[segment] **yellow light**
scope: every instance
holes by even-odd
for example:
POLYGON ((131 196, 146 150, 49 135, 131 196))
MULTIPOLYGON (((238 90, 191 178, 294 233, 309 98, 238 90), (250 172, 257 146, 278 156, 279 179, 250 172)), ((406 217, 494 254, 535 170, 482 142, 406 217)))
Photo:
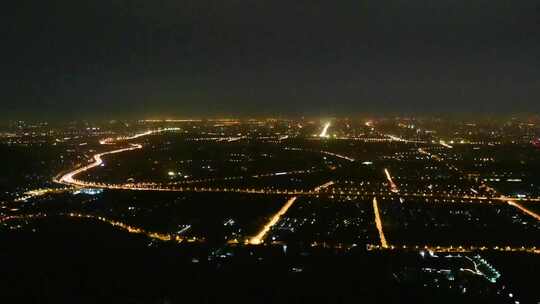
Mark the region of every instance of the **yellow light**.
POLYGON ((382 223, 379 212, 378 203, 376 197, 374 197, 373 200, 373 206, 375 218, 376 227, 378 231, 381 244, 383 248, 388 248, 388 244, 385 237, 383 230, 382 223))

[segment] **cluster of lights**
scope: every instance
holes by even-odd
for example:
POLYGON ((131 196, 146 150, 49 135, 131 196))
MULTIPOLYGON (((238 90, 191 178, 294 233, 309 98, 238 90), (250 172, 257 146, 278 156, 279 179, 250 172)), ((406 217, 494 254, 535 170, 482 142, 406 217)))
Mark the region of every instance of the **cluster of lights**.
MULTIPOLYGON (((94 162, 67 174, 56 180, 64 184, 86 187, 133 190, 172 191, 253 193, 258 194, 275 194, 294 195, 285 204, 263 227, 258 234, 246 241, 250 244, 261 244, 273 226, 277 224, 296 200, 298 195, 320 195, 322 191, 331 186, 334 182, 329 182, 314 189, 306 191, 271 189, 251 189, 229 188, 163 186, 158 184, 152 183, 109 184, 83 181, 75 179, 75 176, 103 164, 101 157, 105 155, 120 153, 142 148, 139 144, 131 144, 130 147, 94 155, 94 162)), ((539 254, 540 250, 535 247, 514 247, 508 246, 504 247, 470 246, 396 246, 388 244, 384 235, 382 222, 376 198, 373 198, 373 208, 375 216, 375 224, 379 233, 381 245, 368 245, 368 250, 416 250, 423 249, 438 252, 465 252, 489 250, 511 252, 526 252, 539 254)), ((489 197, 477 195, 453 195, 449 193, 411 193, 405 192, 399 194, 399 197, 415 196, 420 197, 440 197, 444 199, 478 200, 494 200, 507 201, 509 205, 516 207, 525 213, 539 220, 540 216, 517 203, 511 198, 502 196, 496 197, 489 197)), ((131 233, 143 234, 152 238, 169 241, 173 240, 179 242, 183 239, 176 235, 164 234, 146 231, 140 228, 130 226, 120 222, 110 220, 100 217, 72 213, 67 216, 76 217, 93 218, 123 229, 131 233)), ((178 130, 178 127, 145 132, 128 137, 119 137, 115 139, 105 139, 100 143, 105 144, 134 139, 158 132, 178 130)), ((365 195, 376 194, 376 192, 345 191, 335 188, 325 193, 336 195, 365 195)), ((390 193, 385 193, 386 196, 396 196, 399 191, 388 170, 385 168, 385 174, 390 186, 390 193)), ((356 160, 347 156, 327 151, 313 151, 326 155, 347 160, 352 162, 356 160)), ((252 177, 276 176, 280 175, 305 173, 308 171, 291 171, 257 175, 252 177)), ((442 163, 443 158, 419 147, 418 152, 442 163)), ((407 140, 391 135, 386 135, 393 141, 418 143, 420 142, 407 140)), ((319 136, 323 138, 329 137, 327 132, 330 125, 328 122, 319 136)), ((217 140, 235 141, 246 137, 221 137, 217 140)), ((441 145, 447 148, 453 148, 441 140, 441 145)), ((459 170, 455 167, 448 165, 450 169, 459 170)), ((289 148, 289 150, 303 150, 298 148, 289 148)), ((528 199, 532 201, 540 201, 540 199, 528 199)), ((224 178, 231 180, 239 177, 224 178)), ((186 181, 185 183, 200 181, 186 181)))
MULTIPOLYGON (((276 214, 270 218, 270 219, 263 227, 258 234, 248 240, 247 243, 254 245, 258 245, 262 243, 265 237, 273 226, 277 224, 282 216, 285 215, 288 210, 293 204, 296 201, 297 197, 293 197, 288 200, 276 214)), ((334 184, 333 180, 316 187, 313 191, 317 192, 333 185, 334 184)))
POLYGON ((112 138, 107 138, 100 140, 100 144, 104 145, 107 144, 113 144, 120 141, 126 141, 131 140, 150 135, 163 132, 174 131, 178 131, 182 129, 178 128, 162 128, 155 130, 151 130, 133 135, 131 136, 127 136, 112 138))
MULTIPOLYGON (((98 216, 90 214, 75 213, 71 213, 61 213, 57 215, 69 217, 70 218, 87 219, 96 220, 110 225, 130 233, 143 235, 152 239, 163 241, 173 241, 178 243, 186 241, 187 242, 201 242, 205 240, 195 237, 189 238, 185 238, 177 234, 162 233, 149 231, 142 228, 133 226, 119 221, 108 219, 102 216, 98 216)), ((11 216, 7 216, 0 218, 0 223, 17 220, 29 220, 48 217, 43 213, 36 213, 38 214, 15 215, 11 216)))
POLYGON ((23 202, 35 197, 43 196, 47 194, 60 193, 67 191, 72 190, 72 189, 68 187, 63 187, 65 188, 43 188, 31 190, 24 193, 23 192, 23 196, 19 197, 14 200, 16 202, 23 202))
POLYGON ((380 245, 368 244, 366 248, 371 251, 372 250, 415 250, 413 251, 422 250, 428 250, 433 252, 456 253, 460 253, 482 251, 512 252, 523 252, 536 254, 540 254, 540 248, 533 246, 528 247, 524 246, 517 247, 515 246, 495 246, 475 245, 465 246, 461 245, 457 246, 440 246, 422 245, 424 246, 416 245, 392 245, 385 247, 380 245))
POLYGON ((297 148, 285 147, 284 150, 295 151, 313 152, 318 153, 325 155, 327 155, 338 158, 346 160, 350 162, 352 162, 356 161, 354 158, 344 155, 332 152, 321 150, 314 150, 297 148))

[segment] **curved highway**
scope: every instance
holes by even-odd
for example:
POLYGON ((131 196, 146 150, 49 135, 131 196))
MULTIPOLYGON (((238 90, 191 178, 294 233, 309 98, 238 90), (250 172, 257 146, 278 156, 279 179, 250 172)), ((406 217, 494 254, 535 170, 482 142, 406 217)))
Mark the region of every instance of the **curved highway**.
POLYGON ((102 156, 108 155, 115 154, 138 149, 142 149, 142 145, 138 144, 131 144, 131 146, 127 148, 124 148, 106 152, 100 153, 93 156, 94 161, 87 165, 77 169, 64 175, 58 178, 54 181, 62 184, 84 187, 89 186, 95 186, 95 183, 90 183, 75 179, 76 176, 82 173, 91 169, 99 166, 103 164, 102 156))

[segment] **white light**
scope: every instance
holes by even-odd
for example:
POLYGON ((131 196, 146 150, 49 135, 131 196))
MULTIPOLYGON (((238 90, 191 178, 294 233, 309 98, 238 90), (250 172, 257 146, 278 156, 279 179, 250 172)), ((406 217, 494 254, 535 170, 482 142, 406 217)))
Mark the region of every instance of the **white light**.
POLYGON ((328 129, 330 126, 330 122, 329 122, 324 125, 326 126, 324 126, 322 131, 319 136, 320 137, 326 138, 330 136, 327 133, 328 129))

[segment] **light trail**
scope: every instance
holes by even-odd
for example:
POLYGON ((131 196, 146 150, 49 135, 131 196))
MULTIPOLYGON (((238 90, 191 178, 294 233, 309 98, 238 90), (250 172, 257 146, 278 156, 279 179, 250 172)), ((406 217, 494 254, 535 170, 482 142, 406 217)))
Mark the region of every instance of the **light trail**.
POLYGON ((277 139, 280 141, 281 141, 285 140, 289 138, 289 135, 283 135, 285 136, 281 136, 277 139))
POLYGON ((66 174, 58 180, 62 183, 72 184, 77 185, 77 181, 73 178, 79 174, 99 166, 103 164, 102 157, 106 155, 115 154, 142 148, 142 145, 133 145, 132 147, 115 150, 94 155, 94 161, 88 165, 82 167, 78 169, 66 174))
POLYGON ((391 191, 395 193, 399 192, 399 190, 396 184, 394 183, 389 171, 385 167, 384 171, 387 179, 388 180, 391 191))
MULTIPOLYGON (((106 218, 102 216, 98 216, 90 214, 75 213, 60 213, 59 216, 64 216, 69 218, 86 219, 94 220, 111 225, 112 226, 133 234, 139 234, 154 239, 162 241, 174 241, 179 243, 185 241, 191 242, 198 241, 203 241, 194 237, 189 239, 180 236, 179 234, 186 231, 181 231, 178 233, 165 233, 148 231, 142 228, 137 227, 118 221, 106 218)), ((0 223, 16 220, 31 220, 41 218, 47 218, 48 214, 39 213, 37 214, 16 215, 0 218, 0 223)))
POLYGON ((203 122, 203 120, 199 119, 146 119, 144 120, 139 120, 139 122, 150 123, 155 123, 170 122, 174 123, 191 122, 203 122))
MULTIPOLYGON (((424 245, 399 245, 401 246, 387 245, 387 246, 368 244, 366 249, 369 251, 375 250, 408 251, 428 250, 433 252, 450 253, 481 252, 485 251, 500 252, 519 252, 535 254, 540 254, 540 248, 533 246, 502 246, 480 245, 446 246, 424 245)), ((173 241, 179 243, 186 241, 189 242, 204 242, 204 238, 195 238, 197 237, 188 238, 180 236, 181 233, 185 232, 185 228, 177 233, 169 233, 153 232, 114 220, 108 219, 102 216, 98 216, 89 214, 73 213, 60 213, 59 216, 65 216, 69 218, 91 219, 105 223, 130 233, 143 235, 150 238, 162 241, 173 241)), ((15 221, 20 220, 25 221, 43 218, 49 217, 44 213, 37 213, 35 214, 15 215, 0 217, 0 224, 5 224, 10 221, 15 221)), ((353 248, 340 246, 334 248, 353 248)))
MULTIPOLYGON (((85 166, 63 175, 59 178, 54 178, 53 181, 61 184, 82 187, 92 187, 106 189, 140 190, 165 191, 177 191, 181 192, 186 190, 182 188, 160 187, 153 183, 127 184, 107 184, 78 180, 74 177, 82 173, 97 167, 104 163, 102 157, 108 155, 130 151, 143 148, 141 144, 130 144, 130 147, 96 154, 93 156, 94 160, 93 162, 85 166)), ((164 129, 151 130, 126 137, 108 138, 99 141, 102 144, 113 144, 117 141, 123 141, 135 139, 157 133, 169 131, 176 131, 181 129, 179 128, 162 128, 164 129)), ((352 162, 356 160, 346 156, 325 151, 319 151, 321 153, 344 159, 352 162)), ((296 170, 298 171, 282 172, 278 175, 304 173, 310 170, 296 170)), ((270 174, 253 175, 254 178, 270 176, 275 176, 275 173, 268 173, 270 174)), ((246 137, 236 137, 234 138, 227 138, 229 142, 239 140, 246 137)), ((237 177, 232 177, 229 179, 242 179, 237 177)), ((253 191, 251 190, 247 192, 262 192, 264 191, 253 191)), ((222 192, 218 190, 212 191, 209 192, 222 192)), ((225 188, 223 192, 228 192, 225 188)), ((286 192, 285 190, 277 192, 286 192)), ((191 182, 185 181, 186 184, 191 182)), ((191 191, 189 188, 187 191, 191 191)))
MULTIPOLYGON (((59 178, 54 180, 55 182, 67 185, 80 186, 84 187, 93 185, 89 183, 77 180, 74 178, 78 175, 93 168, 97 167, 103 164, 102 157, 106 155, 116 154, 128 151, 136 150, 142 148, 142 145, 138 144, 131 144, 131 147, 101 153, 94 155, 94 161, 87 165, 66 174, 59 178)), ((103 186, 99 188, 104 188, 103 186)))
POLYGON ((332 181, 330 181, 326 183, 316 187, 316 188, 313 189, 313 192, 319 192, 319 191, 327 188, 333 185, 335 183, 332 181))
POLYGON ((154 232, 147 231, 141 228, 132 226, 118 221, 108 219, 104 217, 100 216, 96 216, 88 214, 73 213, 69 213, 65 216, 72 218, 80 218, 91 219, 99 221, 121 229, 130 233, 137 234, 141 234, 153 239, 164 241, 172 241, 172 240, 180 242, 183 240, 179 235, 173 236, 170 234, 154 232))
MULTIPOLYGON (((190 180, 175 182, 168 184, 179 185, 185 185, 199 183, 206 183, 220 181, 227 181, 240 180, 252 178, 256 179, 260 178, 280 176, 291 175, 296 175, 309 174, 322 171, 323 170, 311 170, 299 170, 279 172, 258 174, 253 175, 249 176, 231 176, 219 178, 192 179, 190 180)), ((154 183, 148 183, 150 184, 157 185, 154 183)))
MULTIPOLYGON (((101 189, 141 191, 181 192, 218 193, 238 193, 268 195, 288 195, 297 196, 301 195, 308 196, 308 195, 315 196, 323 195, 336 196, 370 196, 377 195, 390 198, 393 197, 406 197, 426 199, 456 200, 469 201, 482 201, 486 202, 495 201, 506 202, 514 198, 504 196, 494 197, 471 195, 452 195, 445 193, 398 193, 390 191, 365 191, 333 189, 330 191, 319 191, 324 189, 317 188, 310 190, 296 190, 265 188, 256 188, 210 187, 202 186, 198 187, 194 186, 183 186, 190 183, 177 183, 162 185, 155 183, 144 183, 108 184, 78 180, 73 177, 81 172, 72 175, 73 172, 64 176, 62 180, 55 178, 55 182, 66 184, 78 187, 85 187, 101 189)), ((529 198, 527 199, 522 199, 520 201, 540 203, 540 198, 529 198)), ((227 180, 234 180, 237 178, 230 178, 227 180)), ((92 163, 92 168, 96 165, 92 163)))
POLYGON ((270 230, 272 226, 273 226, 279 221, 280 217, 284 215, 293 204, 296 201, 297 197, 292 197, 286 202, 278 212, 272 217, 268 223, 266 223, 257 235, 253 237, 249 240, 249 244, 256 245, 257 245, 261 244, 264 240, 264 238, 270 230))
POLYGON ((427 143, 426 141, 410 140, 406 139, 396 136, 389 134, 384 134, 384 136, 388 137, 391 141, 395 141, 407 143, 419 143, 423 144, 427 143))
POLYGON ((124 136, 113 138, 106 138, 99 141, 101 145, 108 144, 113 144, 118 141, 124 141, 131 140, 150 135, 163 132, 171 131, 175 131, 182 130, 179 128, 161 128, 163 129, 151 130, 147 131, 130 136, 124 136))
MULTIPOLYGON (((259 194, 276 195, 291 195, 295 196, 304 195, 315 195, 326 194, 334 196, 345 195, 347 196, 352 195, 373 196, 371 195, 393 196, 398 191, 392 191, 394 194, 381 192, 377 193, 373 191, 349 191, 333 190, 328 193, 319 191, 328 186, 311 190, 264 189, 255 189, 199 187, 186 187, 171 185, 162 185, 155 183, 144 183, 110 184, 77 180, 76 176, 91 169, 95 168, 103 164, 102 157, 106 155, 115 154, 143 148, 141 144, 130 144, 130 147, 115 150, 94 155, 94 162, 52 180, 58 183, 78 187, 88 187, 101 189, 124 190, 154 191, 175 192, 213 192, 259 194)), ((514 198, 502 196, 494 197, 429 193, 401 193, 400 196, 428 198, 456 199, 461 200, 500 201, 509 202, 514 198)), ((136 138, 160 132, 172 130, 176 130, 179 128, 170 128, 144 132, 130 137, 124 137, 119 140, 136 138)), ((318 152, 345 159, 351 161, 355 161, 352 158, 326 151, 311 151, 318 152)), ((287 174, 292 174, 309 173, 310 169, 305 171, 300 170, 287 172, 287 174)), ((540 198, 527 198, 520 201, 533 202, 540 202, 540 198)), ((267 174, 255 175, 252 178, 271 176, 276 176, 276 172, 267 174)), ((436 157, 436 155, 431 154, 420 148, 418 152, 436 157)), ((297 148, 285 148, 285 150, 304 150, 297 148)), ((237 177, 224 178, 224 180, 232 179, 240 179, 237 177)), ((186 184, 190 182, 181 182, 180 184, 186 184)), ((397 186, 390 188, 397 190, 397 186)), ((387 178, 391 175, 388 173, 387 178)))
POLYGON ((505 252, 522 252, 536 254, 540 254, 540 248, 533 246, 502 246, 480 245, 466 245, 452 246, 412 245, 406 245, 396 246, 392 245, 385 247, 379 245, 367 244, 367 251, 376 250, 387 250, 396 251, 400 250, 405 251, 411 251, 425 250, 440 253, 458 253, 473 252, 482 251, 505 252))
POLYGON ((323 138, 327 138, 330 136, 327 133, 328 130, 330 126, 330 122, 327 122, 324 126, 322 131, 319 136, 319 137, 323 138))
POLYGON ((0 218, 0 224, 3 224, 9 221, 16 220, 29 220, 39 218, 43 218, 47 216, 46 214, 42 213, 34 213, 36 214, 17 215, 9 215, 1 217, 0 218))
POLYGON ((387 134, 384 135, 388 137, 392 140, 395 141, 403 142, 407 142, 408 141, 404 139, 393 135, 387 134))
POLYGON ((373 200, 373 209, 374 211, 376 228, 377 228, 382 248, 387 248, 389 247, 384 234, 383 229, 382 223, 379 211, 378 204, 376 197, 374 197, 373 200))
POLYGON ((526 208, 520 204, 514 201, 508 201, 507 203, 512 206, 517 208, 523 212, 539 221, 540 221, 540 215, 526 208))
MULTIPOLYGON (((68 173, 59 178, 60 179, 55 178, 52 180, 58 183, 69 185, 84 187, 88 186, 89 184, 75 179, 75 176, 91 169, 99 166, 103 164, 102 157, 106 155, 115 154, 138 149, 142 149, 142 145, 138 144, 130 144, 130 147, 101 153, 94 155, 94 162, 88 165, 68 173)), ((175 131, 182 130, 179 128, 160 128, 162 129, 151 130, 133 135, 132 136, 112 138, 108 138, 100 140, 100 144, 113 144, 117 141, 122 141, 131 140, 150 135, 163 132, 171 131, 175 131)))
POLYGON ((328 155, 339 158, 344 159, 348 161, 353 162, 355 161, 355 159, 347 156, 331 152, 325 151, 319 151, 320 153, 328 155))
MULTIPOLYGON (((267 222, 259 232, 259 233, 250 239, 249 239, 248 243, 254 245, 258 245, 264 242, 265 237, 273 226, 278 223, 281 217, 286 214, 289 209, 298 198, 296 196, 289 199, 275 215, 271 218, 269 222, 267 222)), ((313 191, 317 192, 330 186, 334 184, 333 180, 328 182, 317 187, 313 191)))
POLYGON ((447 148, 451 149, 454 147, 450 145, 445 142, 446 141, 441 140, 440 139, 439 144, 447 148))
POLYGON ((332 156, 338 158, 344 159, 350 161, 350 162, 354 162, 356 160, 353 158, 349 157, 345 155, 335 153, 327 151, 322 150, 318 150, 306 149, 289 147, 285 147, 284 150, 291 151, 301 151, 308 152, 319 153, 332 156))
POLYGON ((245 139, 248 137, 246 136, 242 136, 238 137, 224 137, 220 138, 217 140, 218 142, 222 141, 233 142, 239 141, 243 139, 245 139))
MULTIPOLYGON (((487 199, 503 200, 507 200, 506 203, 518 209, 524 213, 530 216, 539 221, 540 221, 540 215, 526 208, 512 199, 507 198, 503 194, 498 197, 490 198, 487 199)), ((522 251, 531 252, 536 254, 540 254, 540 249, 533 247, 530 249, 526 249, 523 247, 516 249, 512 247, 508 246, 503 250, 508 251, 522 251)), ((490 193, 495 195, 499 194, 497 190, 491 187, 482 181, 480 187, 486 189, 490 193)), ((420 148, 417 150, 421 153, 429 155, 436 160, 441 161, 441 158, 440 158, 434 154, 431 154, 420 148)), ((448 145, 443 141, 440 141, 440 144, 448 148, 453 148, 452 146, 448 145)), ((456 167, 452 166, 456 171, 461 172, 456 167)), ((500 250, 497 245, 493 250, 500 250)))

